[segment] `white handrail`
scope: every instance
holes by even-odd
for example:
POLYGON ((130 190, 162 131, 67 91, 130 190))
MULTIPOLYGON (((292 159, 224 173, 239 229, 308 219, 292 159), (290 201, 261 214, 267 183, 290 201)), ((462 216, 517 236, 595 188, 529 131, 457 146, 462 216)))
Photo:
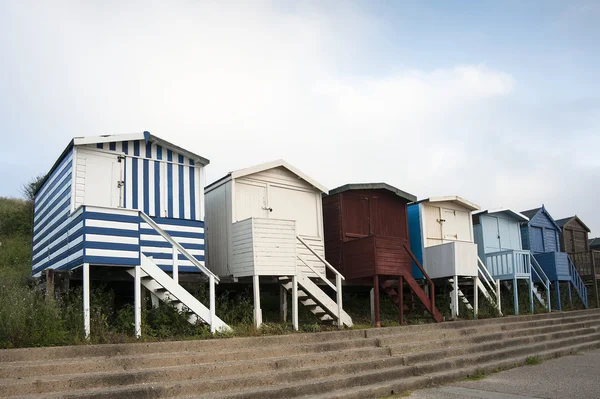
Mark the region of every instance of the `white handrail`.
POLYGON ((180 244, 176 241, 168 234, 153 220, 146 214, 142 211, 139 211, 140 217, 148 224, 157 232, 168 242, 182 254, 195 266, 199 269, 206 275, 213 278, 217 284, 221 280, 193 256, 180 244))
POLYGON ((337 270, 331 265, 322 257, 309 246, 303 239, 298 236, 295 237, 314 255, 323 263, 324 263, 329 270, 340 276, 342 280, 345 280, 344 276, 337 270))
POLYGON ((297 258, 305 265, 309 268, 322 280, 326 283, 333 289, 337 292, 337 290, 335 286, 324 276, 321 274, 306 262, 301 256, 297 255, 297 258))
POLYGON ((496 285, 491 282, 495 282, 494 278, 493 277, 482 261, 479 257, 477 257, 478 263, 478 269, 479 271, 482 275, 484 281, 488 284, 488 288, 494 290, 495 292, 496 285))

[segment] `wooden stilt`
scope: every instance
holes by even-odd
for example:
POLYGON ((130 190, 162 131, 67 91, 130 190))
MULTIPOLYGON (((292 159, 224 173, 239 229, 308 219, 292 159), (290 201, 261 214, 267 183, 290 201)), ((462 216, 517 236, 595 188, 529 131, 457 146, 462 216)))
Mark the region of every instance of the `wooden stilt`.
POLYGON ((593 274, 593 291, 594 297, 596 301, 596 307, 600 308, 600 299, 598 289, 598 282, 596 272, 596 267, 594 255, 594 251, 591 251, 592 272, 593 274))
POLYGON ((454 307, 453 312, 453 318, 455 318, 459 316, 459 297, 458 290, 459 292, 458 281, 458 276, 454 274, 453 279, 453 303, 454 307))
POLYGON ((399 277, 398 293, 399 295, 399 321, 401 325, 404 324, 404 292, 403 294, 404 284, 403 277, 401 274, 399 277))
POLYGON ((569 303, 572 303, 572 295, 571 282, 569 281, 567 281, 568 293, 568 299, 569 303))
POLYGON ((374 298, 374 304, 375 322, 375 326, 377 327, 381 327, 380 316, 379 290, 379 277, 376 273, 373 278, 374 298))
POLYGON ((48 303, 54 301, 55 284, 54 273, 54 269, 46 269, 45 272, 46 276, 45 297, 45 301, 48 303))
POLYGON ((556 308, 558 311, 562 311, 561 300, 560 296, 561 297, 559 281, 555 281, 554 284, 555 284, 556 298, 556 308))
POLYGON ((287 290, 281 284, 280 286, 280 316, 281 322, 286 323, 287 321, 287 310, 288 306, 287 303, 288 296, 287 295, 287 290))
POLYGON ((533 314, 534 312, 534 304, 533 293, 534 285, 530 275, 530 277, 528 281, 529 285, 529 289, 530 307, 530 313, 533 314))
POLYGON ((135 267, 134 282, 134 331, 136 338, 141 338, 141 269, 140 265, 135 267))
POLYGON ((473 306, 474 314, 474 318, 477 319, 478 317, 478 278, 476 275, 473 280, 474 293, 473 306))
POLYGON ((87 263, 83 263, 83 303, 84 325, 84 334, 86 339, 90 339, 90 265, 87 263))
POLYGON ((376 321, 375 322, 376 317, 375 315, 374 292, 374 288, 371 288, 370 293, 370 304, 371 320, 371 324, 374 325, 375 325, 376 321))
POLYGON ((519 314, 519 306, 518 289, 518 285, 517 280, 515 277, 513 280, 513 291, 514 299, 513 297, 514 305, 514 314, 517 315, 519 314))
POLYGON ((255 327, 258 328, 262 325, 262 315, 260 297, 260 293, 259 276, 254 274, 253 279, 253 285, 254 307, 254 319, 255 327))
POLYGON ((292 322, 293 328, 296 332, 299 328, 298 313, 298 288, 297 277, 294 275, 292 278, 292 322))

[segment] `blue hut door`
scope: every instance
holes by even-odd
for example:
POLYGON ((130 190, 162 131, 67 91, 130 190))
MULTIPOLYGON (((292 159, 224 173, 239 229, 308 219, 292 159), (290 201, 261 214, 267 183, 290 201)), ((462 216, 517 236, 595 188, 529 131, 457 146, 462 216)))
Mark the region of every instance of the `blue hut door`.
POLYGON ((498 228, 500 240, 500 244, 501 250, 518 249, 513 246, 512 239, 511 228, 511 224, 509 220, 502 218, 498 218, 498 228))
POLYGON ((501 249, 500 238, 500 234, 498 222, 498 218, 490 216, 483 216, 482 219, 482 227, 484 236, 485 250, 486 253, 499 252, 501 249))
POLYGON ((531 235, 531 250, 535 252, 545 252, 544 248, 543 229, 544 228, 532 226, 530 227, 531 235))

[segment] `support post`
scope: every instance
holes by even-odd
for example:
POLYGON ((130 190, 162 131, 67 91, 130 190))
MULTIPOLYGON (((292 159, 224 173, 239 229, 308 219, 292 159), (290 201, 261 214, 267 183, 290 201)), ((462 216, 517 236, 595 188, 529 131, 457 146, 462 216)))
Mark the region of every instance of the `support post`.
POLYGON ((568 293, 568 299, 570 304, 572 304, 572 296, 571 281, 567 281, 568 293))
POLYGON ((83 263, 83 303, 84 325, 84 331, 85 339, 89 340, 90 336, 90 267, 89 263, 83 263))
POLYGON ((211 334, 215 332, 215 322, 216 316, 215 318, 216 309, 215 311, 216 303, 215 276, 211 274, 209 277, 209 296, 210 318, 209 322, 211 334))
POLYGON ((297 277, 295 274, 292 278, 292 323, 293 329, 294 331, 298 331, 299 327, 298 314, 298 284, 297 277))
POLYGON ((377 274, 375 274, 373 278, 373 285, 374 293, 373 291, 374 299, 374 305, 375 325, 377 327, 381 327, 380 316, 379 290, 379 278, 377 274))
POLYGON ((519 315, 519 305, 518 290, 518 286, 517 279, 516 276, 513 280, 513 291, 514 299, 513 297, 514 305, 514 313, 515 315, 519 315))
POLYGON ((534 312, 534 300, 533 296, 534 284, 530 274, 529 281, 529 289, 530 307, 530 313, 533 314, 534 312))
POLYGON ((547 308, 549 314, 552 310, 551 303, 551 283, 548 279, 548 285, 546 286, 547 302, 547 308))
POLYGON ((562 311, 561 300, 560 295, 561 297, 559 281, 555 281, 554 284, 555 284, 556 298, 556 308, 558 311, 562 311))
POLYGON ((342 312, 343 314, 343 305, 342 300, 343 302, 342 291, 342 284, 341 275, 337 273, 336 274, 336 295, 338 311, 338 326, 339 328, 343 327, 342 312))
POLYGON ((284 323, 288 322, 287 321, 287 311, 288 307, 287 302, 288 297, 287 293, 287 289, 282 285, 280 285, 280 321, 284 323))
POLYGON ((594 251, 590 251, 592 268, 593 278, 593 292, 596 303, 596 307, 600 308, 600 301, 598 289, 598 284, 596 272, 596 266, 595 262, 594 251))
POLYGON ((370 293, 370 302, 371 320, 371 324, 374 325, 375 325, 375 313, 374 294, 374 288, 371 288, 370 293))
POLYGON ((474 292, 473 306, 474 310, 474 318, 477 319, 478 317, 478 308, 479 304, 478 303, 478 294, 479 296, 478 287, 478 278, 476 275, 473 280, 474 292))
POLYGON ((136 338, 141 338, 141 267, 137 266, 133 269, 135 270, 134 277, 134 330, 136 338))
POLYGON ((46 276, 45 299, 46 303, 50 303, 50 302, 54 301, 55 283, 55 278, 54 269, 46 269, 45 272, 46 276))
POLYGON ((499 313, 502 313, 501 294, 501 288, 500 281, 498 278, 496 281, 495 279, 496 295, 497 301, 497 305, 499 313))
POLYGON ((254 311, 254 319, 255 327, 258 328, 262 325, 262 314, 260 300, 260 293, 259 278, 258 274, 253 276, 254 311))
POLYGON ((404 297, 403 293, 404 285, 403 277, 401 274, 399 277, 398 291, 399 299, 399 323, 402 325, 404 322, 404 297))
POLYGON ((172 273, 173 279, 178 285, 178 251, 177 249, 173 244, 172 249, 172 264, 173 262, 172 269, 172 273))
POLYGON ((459 298, 458 289, 459 291, 458 282, 458 276, 454 274, 453 279, 453 318, 455 318, 459 316, 459 298))

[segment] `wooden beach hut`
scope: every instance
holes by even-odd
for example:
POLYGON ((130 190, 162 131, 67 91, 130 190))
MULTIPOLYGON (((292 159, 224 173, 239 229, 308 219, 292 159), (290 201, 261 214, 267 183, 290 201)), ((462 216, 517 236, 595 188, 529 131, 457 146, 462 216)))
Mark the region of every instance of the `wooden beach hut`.
POLYGON ((259 326, 262 322, 262 312, 260 306, 260 278, 276 278, 283 288, 282 295, 289 290, 292 295, 292 321, 294 328, 298 328, 298 302, 302 303, 322 321, 352 326, 352 319, 342 308, 342 275, 325 260, 322 205, 321 195, 328 192, 327 188, 285 161, 277 160, 230 173, 206 187, 206 229, 208 268, 219 276, 230 277, 237 281, 252 280, 254 292, 255 325, 259 326), (335 300, 322 290, 333 290, 335 300), (333 277, 333 282, 329 280, 328 273, 333 277))
POLYGON ((404 323, 404 311, 409 310, 410 304, 404 303, 404 292, 406 288, 418 299, 438 323, 443 318, 435 307, 433 283, 410 249, 408 230, 407 203, 416 201, 416 197, 386 183, 363 183, 361 184, 347 184, 332 190, 323 199, 323 205, 326 258, 329 263, 343 274, 348 281, 372 285, 374 290, 374 320, 376 325, 380 324, 379 309, 379 290, 381 289, 388 294, 399 308, 400 322, 404 323), (422 273, 424 282, 429 288, 428 294, 412 275, 412 266, 413 260, 422 273))

